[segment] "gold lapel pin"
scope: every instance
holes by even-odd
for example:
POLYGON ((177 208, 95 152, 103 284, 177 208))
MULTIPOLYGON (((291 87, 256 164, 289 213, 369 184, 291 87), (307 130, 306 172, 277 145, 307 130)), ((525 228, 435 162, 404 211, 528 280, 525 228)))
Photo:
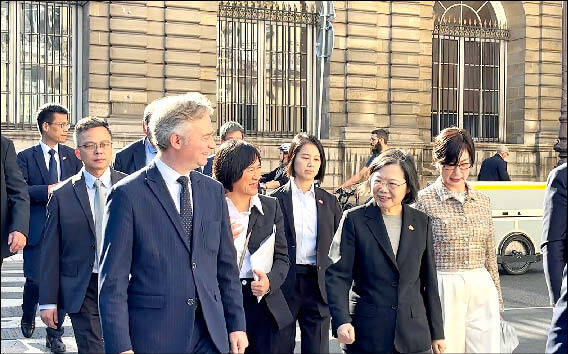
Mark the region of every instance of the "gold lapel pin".
POLYGON ((62 160, 66 160, 66 158, 68 157, 64 156, 63 155, 62 160))
POLYGON ((409 230, 414 231, 414 229, 413 225, 409 225, 408 228, 409 230))

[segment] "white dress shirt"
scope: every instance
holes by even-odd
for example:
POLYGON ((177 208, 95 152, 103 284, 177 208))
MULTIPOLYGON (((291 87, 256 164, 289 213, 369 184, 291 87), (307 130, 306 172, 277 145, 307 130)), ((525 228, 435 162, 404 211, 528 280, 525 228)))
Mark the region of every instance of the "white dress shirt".
MULTIPOLYGON (((261 202, 259 197, 256 195, 251 198, 249 207, 247 211, 241 212, 237 209, 230 198, 226 197, 230 219, 231 223, 235 223, 243 227, 243 228, 236 239, 234 239, 234 245, 237 252, 237 266, 238 266, 245 246, 246 238, 249 232, 248 225, 252 208, 256 207, 261 214, 264 216, 261 202)), ((240 271, 240 278, 253 278, 253 274, 250 259, 250 253, 247 247, 242 267, 240 271)))
POLYGON ((312 265, 316 264, 317 228, 317 209, 314 188, 313 184, 305 194, 296 185, 294 178, 291 176, 292 197, 294 224, 296 236, 296 264, 312 265))
MULTIPOLYGON (((50 147, 42 141, 40 139, 40 146, 41 146, 47 170, 49 171, 49 163, 51 155, 50 156, 49 152, 52 148, 50 147)), ((58 150, 59 144, 56 144, 53 148, 55 151, 54 157, 57 163, 56 162, 57 168, 57 178, 59 182, 61 179, 61 161, 59 157, 58 150)))
MULTIPOLYGON (((88 172, 83 168, 82 172, 84 176, 88 194, 90 207, 93 218, 93 221, 95 221, 95 211, 94 207, 96 190, 95 182, 97 178, 88 172)), ((99 178, 102 183, 101 187, 105 202, 107 198, 112 186, 110 168, 108 168, 99 178)), ((97 244, 96 250, 97 250, 96 256, 95 263, 93 267, 93 273, 98 273, 98 259, 100 255, 100 251, 102 248, 102 244, 97 244)))
POLYGON ((147 137, 145 139, 144 137, 145 153, 145 164, 146 166, 150 164, 153 161, 157 154, 157 150, 150 142, 147 137))
MULTIPOLYGON (((82 172, 85 179, 91 212, 93 217, 93 221, 95 220, 94 201, 96 188, 94 183, 97 178, 88 172, 83 167, 82 172)), ((110 168, 108 168, 99 179, 101 180, 102 184, 102 190, 104 194, 104 198, 106 199, 110 191, 112 186, 110 168)), ((102 245, 98 243, 96 250, 96 254, 92 272, 94 273, 98 273, 98 262, 102 245)), ((39 304, 39 310, 56 309, 58 305, 54 304, 39 304)))
MULTIPOLYGON (((180 203, 182 185, 176 180, 182 175, 164 163, 161 159, 157 158, 155 161, 155 165, 162 176, 166 184, 168 190, 175 205, 176 209, 179 214, 181 201, 180 203)), ((195 206, 193 202, 192 193, 191 179, 189 179, 188 187, 189 191, 192 208, 192 212, 194 210, 195 206)), ((189 178, 189 172, 186 176, 189 178)))

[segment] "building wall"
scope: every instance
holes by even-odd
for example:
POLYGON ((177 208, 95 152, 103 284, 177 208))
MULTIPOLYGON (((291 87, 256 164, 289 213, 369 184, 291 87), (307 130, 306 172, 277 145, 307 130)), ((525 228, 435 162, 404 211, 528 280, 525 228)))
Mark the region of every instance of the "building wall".
MULTIPOLYGON (((326 188, 336 187, 360 168, 369 156, 369 132, 376 127, 386 127, 391 133, 389 145, 406 149, 415 155, 422 183, 434 179, 436 174, 431 164, 430 110, 432 54, 433 1, 382 2, 378 1, 334 1, 336 18, 333 22, 335 33, 334 49, 330 60, 329 89, 329 139, 323 140, 328 160, 328 176, 324 182, 326 188)), ((115 135, 115 151, 142 135, 141 118, 145 105, 159 97, 199 90, 216 104, 216 50, 218 2, 190 1, 91 1, 85 6, 88 13, 88 114, 108 118, 115 135)), ((544 180, 557 161, 557 154, 551 149, 557 138, 559 126, 561 86, 561 1, 524 1, 520 2, 502 2, 511 34, 507 49, 507 99, 506 142, 510 150, 509 171, 513 180, 544 180)), ((263 170, 268 171, 277 165, 279 139, 266 137, 250 139, 260 147, 263 158, 263 170)), ((7 132, 14 138, 19 149, 29 146, 39 138, 38 132, 7 132)), ((483 158, 494 154, 497 144, 480 142, 477 146, 475 175, 483 158)))

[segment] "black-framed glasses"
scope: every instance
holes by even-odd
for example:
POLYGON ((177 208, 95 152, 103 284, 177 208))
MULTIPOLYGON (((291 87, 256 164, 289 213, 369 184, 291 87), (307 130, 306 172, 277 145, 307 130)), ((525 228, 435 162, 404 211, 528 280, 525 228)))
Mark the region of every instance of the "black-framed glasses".
POLYGON ((464 163, 452 165, 443 165, 443 169, 447 171, 454 171, 456 167, 459 167, 460 170, 466 170, 472 167, 472 164, 469 162, 464 162, 464 163))
POLYGON ((51 122, 45 122, 51 125, 56 125, 63 129, 65 128, 69 129, 71 125, 69 122, 63 122, 59 123, 51 122))
POLYGON ((108 141, 102 141, 104 142, 96 143, 88 143, 81 145, 78 146, 88 151, 95 151, 95 149, 100 149, 104 150, 108 148, 112 147, 112 142, 108 141))

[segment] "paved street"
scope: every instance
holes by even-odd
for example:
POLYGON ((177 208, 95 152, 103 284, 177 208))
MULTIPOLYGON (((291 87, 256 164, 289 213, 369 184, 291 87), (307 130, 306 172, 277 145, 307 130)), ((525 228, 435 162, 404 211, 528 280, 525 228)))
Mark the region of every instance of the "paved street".
MULTIPOLYGON (((543 352, 546 339, 546 331, 549 325, 552 311, 548 304, 547 292, 541 263, 533 266, 527 274, 520 276, 510 276, 501 274, 502 291, 505 303, 505 309, 504 318, 512 323, 516 330, 519 337, 520 344, 515 353, 539 353, 543 352)), ((21 298, 24 282, 22 267, 21 254, 5 260, 2 268, 1 287, 1 328, 1 353, 35 353, 46 352, 45 341, 45 326, 37 314, 36 321, 37 328, 32 338, 28 339, 23 338, 20 330, 21 304, 21 298)), ((77 350, 69 317, 64 321, 65 333, 63 340, 67 347, 69 353, 77 350)), ((330 350, 334 353, 340 352, 337 341, 333 338, 330 342, 330 350)), ((296 352, 300 352, 299 347, 300 333, 297 329, 297 340, 296 352)))

